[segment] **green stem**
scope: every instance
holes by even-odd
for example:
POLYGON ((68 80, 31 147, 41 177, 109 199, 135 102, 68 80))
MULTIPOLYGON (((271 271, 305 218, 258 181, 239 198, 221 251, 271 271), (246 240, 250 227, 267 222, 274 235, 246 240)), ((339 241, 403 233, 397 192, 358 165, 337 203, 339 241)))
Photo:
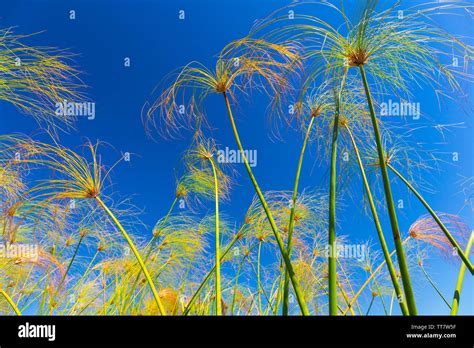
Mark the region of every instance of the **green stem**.
MULTIPOLYGON (((457 315, 459 306, 460 298, 460 296, 463 284, 464 276, 466 268, 466 267, 465 263, 461 264, 459 272, 455 290, 453 298, 452 305, 451 315, 457 315)), ((472 231, 465 252, 468 256, 470 254, 471 248, 474 242, 474 231, 472 231)))
POLYGON ((388 168, 390 168, 405 184, 415 195, 419 200, 425 207, 441 229, 444 233, 447 238, 450 242, 456 249, 457 254, 458 254, 471 273, 474 274, 473 266, 469 260, 468 256, 464 253, 462 249, 438 216, 429 205, 423 198, 415 188, 403 177, 401 173, 397 171, 394 167, 387 163, 388 168))
MULTIPOLYGON (((325 295, 329 296, 329 294, 326 288, 325 284, 323 284, 319 278, 314 272, 311 266, 309 265, 307 265, 305 266, 310 274, 317 283, 317 287, 318 285, 324 293, 325 295)), ((349 312, 349 308, 348 308, 346 312, 343 312, 343 311, 339 304, 338 307, 339 312, 343 313, 344 315, 348 310, 349 312)), ((351 301, 350 305, 349 306, 351 308, 354 302, 355 301, 351 301)), ((317 309, 318 308, 315 308, 315 313, 317 309)))
MULTIPOLYGON (((80 239, 76 247, 73 255, 64 274, 61 279, 55 292, 52 298, 51 299, 52 303, 53 303, 66 279, 68 273, 75 259, 79 249, 84 237, 84 235, 81 235, 80 239)), ((52 305, 51 312, 51 314, 54 308, 52 305)))
POLYGON ((214 178, 215 204, 215 257, 216 261, 215 266, 215 274, 216 280, 215 289, 216 293, 215 297, 216 303, 216 315, 220 316, 222 315, 221 300, 221 287, 220 256, 220 250, 219 219, 219 205, 218 180, 217 173, 214 161, 210 158, 210 162, 212 166, 214 178))
POLYGON ((20 311, 9 295, 2 289, 0 289, 0 293, 7 301, 18 316, 20 316, 22 315, 20 311))
MULTIPOLYGON (((189 280, 189 276, 194 264, 195 255, 194 254, 190 260, 189 265, 185 274, 183 278, 183 281, 180 286, 178 293, 180 297, 187 285, 187 281, 189 280)), ((182 300, 178 301, 181 302, 176 306, 176 310, 174 310, 173 315, 176 315, 180 307, 183 312, 185 308, 182 300)))
POLYGON ((99 204, 105 211, 113 221, 119 229, 129 245, 137 260, 147 280, 149 286, 152 292, 157 305, 161 315, 165 315, 166 313, 164 308, 162 304, 157 291, 150 275, 138 251, 133 242, 121 224, 115 216, 100 198, 101 197, 97 196, 95 198, 99 204))
MULTIPOLYGON (((93 257, 91 259, 87 267, 81 277, 74 286, 76 289, 80 289, 81 286, 84 282, 86 278, 89 274, 91 272, 91 268, 93 264, 99 253, 99 248, 95 253, 93 257)), ((61 314, 61 315, 65 315, 68 310, 69 315, 74 310, 77 302, 73 304, 72 304, 71 308, 68 309, 68 307, 70 302, 69 299, 64 310, 61 314)))
POLYGON ((453 309, 452 308, 450 304, 446 299, 437 286, 431 278, 425 269, 422 264, 419 264, 420 267, 425 276, 430 284, 438 294, 443 300, 447 306, 451 309, 453 309))
MULTIPOLYGON (((110 283, 104 286, 104 288, 99 291, 84 307, 80 309, 80 311, 76 314, 78 315, 82 314, 93 302, 109 288, 113 283, 111 281, 110 283)), ((104 303, 105 305, 105 300, 104 303)))
POLYGON ((158 234, 154 235, 148 246, 148 249, 146 254, 145 255, 145 263, 147 262, 155 245, 161 231, 168 220, 170 215, 173 211, 174 207, 178 200, 178 197, 175 197, 165 217, 158 227, 158 234))
POLYGON ((392 195, 390 182, 387 169, 386 161, 375 111, 363 64, 359 68, 360 68, 361 77, 363 82, 372 123, 375 138, 383 183, 387 208, 389 214, 393 237, 396 250, 399 267, 407 303, 408 310, 410 315, 417 315, 417 311, 414 294, 412 287, 405 254, 401 240, 399 228, 394 204, 392 195))
MULTIPOLYGON (((44 275, 36 281, 32 285, 28 285, 29 290, 29 294, 25 296, 24 300, 23 297, 20 295, 17 302, 18 303, 20 308, 23 308, 20 310, 24 312, 24 308, 23 307, 29 300, 34 293, 38 286, 47 276, 48 275, 44 275), (22 300, 24 304, 20 305, 20 304, 22 300)), ((23 287, 24 290, 26 283, 27 285, 28 278, 26 281, 25 279, 25 284, 23 287)))
POLYGON ((254 176, 245 154, 236 126, 229 101, 225 92, 223 94, 229 117, 237 144, 243 158, 246 169, 266 214, 267 218, 268 219, 286 266, 301 311, 303 315, 310 315, 301 289, 283 241, 277 227, 271 212, 267 204, 263 194, 254 176))
MULTIPOLYGON (((256 305, 258 313, 258 315, 264 315, 263 307, 261 304, 261 295, 262 293, 267 301, 267 306, 270 305, 273 309, 273 307, 270 302, 270 298, 267 293, 265 289, 262 285, 260 279, 259 273, 258 271, 253 264, 254 263, 250 263, 250 265, 253 271, 257 278, 257 298, 256 305)), ((255 245, 259 248, 260 248, 261 244, 261 242, 260 242, 255 245)))
POLYGON ((92 270, 92 265, 93 265, 95 260, 99 254, 99 248, 98 248, 89 262, 88 265, 80 279, 79 279, 75 285, 76 288, 80 288, 81 284, 82 285, 86 278, 92 270))
POLYGON ((393 290, 392 292, 390 304, 389 313, 390 317, 392 315, 393 305, 396 294, 397 293, 393 290))
POLYGON ((286 274, 286 270, 284 266, 284 262, 282 258, 280 258, 280 262, 279 269, 280 269, 279 274, 280 274, 277 295, 274 308, 274 315, 277 315, 280 305, 280 301, 282 301, 284 282, 284 276, 282 275, 286 274))
MULTIPOLYGON (((342 263, 341 263, 338 258, 338 261, 337 259, 339 269, 341 270, 351 291, 352 296, 356 295, 355 294, 354 290, 346 271, 345 272, 345 268, 342 263)), ((356 304, 360 315, 362 315, 362 311, 359 303, 357 300, 356 304)))
MULTIPOLYGON (((39 293, 39 294, 32 298, 29 302, 25 303, 21 306, 21 311, 24 312, 31 306, 36 303, 37 303, 37 301, 42 295, 43 297, 43 293, 39 293)), ((38 312, 39 314, 39 309, 38 312)), ((28 299, 29 301, 29 298, 28 299)))
POLYGON ((377 281, 374 278, 374 284, 379 297, 380 297, 384 311, 385 315, 388 315, 387 309, 385 303, 383 296, 377 281))
MULTIPOLYGON (((39 307, 38 311, 41 316, 43 313, 46 301, 47 291, 48 287, 45 287, 42 292, 40 303, 39 302, 39 307)), ((50 274, 48 274, 48 281, 50 281, 50 274)))
POLYGON ((375 298, 376 297, 372 295, 372 298, 367 311, 366 314, 366 316, 368 316, 374 302, 375 298))
POLYGON ((336 190, 337 176, 337 145, 339 126, 339 118, 341 110, 341 101, 343 86, 344 86, 347 74, 347 68, 346 68, 342 79, 337 98, 333 129, 331 148, 330 176, 329 201, 329 213, 328 246, 330 250, 328 257, 328 282, 329 304, 329 314, 333 316, 338 315, 337 290, 337 265, 336 244, 336 198, 337 194, 336 190))
MULTIPOLYGON (((186 315, 185 316, 189 314, 195 302, 204 288, 207 283, 215 271, 216 269, 216 263, 211 270, 210 270, 197 289, 188 303, 185 310, 183 311, 183 315, 186 315)), ((222 263, 222 261, 231 249, 237 240, 241 238, 240 230, 229 243, 225 250, 224 250, 220 256, 220 260, 222 263)))
MULTIPOLYGON (((293 191, 292 200, 292 204, 290 214, 290 218, 288 231, 288 235, 287 246, 288 256, 291 257, 292 243, 292 238, 294 226, 294 220, 298 188, 300 175, 307 143, 314 121, 315 117, 311 117, 305 136, 301 150, 297 168, 293 191)), ((285 268, 285 270, 282 305, 282 315, 288 315, 289 284, 289 278, 288 273, 285 268)))
MULTIPOLYGON (((98 249, 90 261, 84 273, 74 286, 76 289, 80 289, 82 284, 85 280, 86 278, 89 274, 91 270, 91 266, 92 266, 96 258, 99 253, 98 249)), ((71 304, 71 299, 69 298, 65 305, 64 310, 60 315, 65 315, 68 311, 70 315, 71 314, 75 308, 77 302, 75 303, 69 308, 70 302, 71 304)))
POLYGON ((280 277, 277 277, 273 282, 268 298, 268 302, 266 306, 266 308, 264 312, 265 315, 269 315, 270 311, 273 313, 279 309, 275 307, 276 301, 278 294, 281 281, 280 277), (275 299, 275 303, 273 303, 273 299, 275 299))
POLYGON ((262 241, 259 241, 258 245, 257 260, 257 297, 259 314, 262 315, 262 310, 261 291, 261 279, 260 275, 261 265, 261 253, 262 241))
MULTIPOLYGON (((159 237, 159 233, 163 227, 166 223, 174 207, 178 200, 178 197, 175 197, 165 217, 158 227, 158 234, 154 235, 148 244, 148 249, 145 255, 144 263, 146 264, 148 261, 158 238, 159 237)), ((142 272, 140 268, 140 270, 135 278, 134 283, 133 283, 125 302, 127 304, 122 309, 122 313, 126 312, 130 307, 134 301, 130 301, 130 297, 131 298, 140 278, 142 272)))
POLYGON ((369 202, 372 214, 373 219, 384 256, 393 286, 397 296, 397 298, 402 299, 399 303, 403 315, 408 315, 408 309, 406 305, 405 301, 403 301, 403 293, 399 283, 396 271, 392 261, 390 255, 388 248, 380 222, 368 181, 366 176, 365 171, 360 155, 357 144, 355 140, 349 127, 345 127, 346 130, 351 140, 358 161, 359 167, 369 202))
POLYGON ((240 273, 243 266, 243 262, 244 262, 246 258, 245 254, 244 256, 241 260, 238 267, 235 280, 233 291, 233 296, 231 308, 231 315, 234 315, 235 305, 237 293, 237 288, 239 280, 240 273))
MULTIPOLYGON (((122 307, 126 308, 128 311, 132 305, 136 306, 133 308, 137 311, 138 311, 145 298, 146 294, 145 288, 142 288, 136 293, 131 301, 124 299, 123 298, 122 303, 125 302, 129 301, 131 303, 127 306, 126 306, 122 304, 122 307), (138 299, 138 301, 135 300, 138 299)), ((172 259, 172 258, 173 257, 169 256, 166 262, 164 262, 161 266, 156 269, 154 276, 154 281, 158 282, 158 279, 168 264, 172 259)))

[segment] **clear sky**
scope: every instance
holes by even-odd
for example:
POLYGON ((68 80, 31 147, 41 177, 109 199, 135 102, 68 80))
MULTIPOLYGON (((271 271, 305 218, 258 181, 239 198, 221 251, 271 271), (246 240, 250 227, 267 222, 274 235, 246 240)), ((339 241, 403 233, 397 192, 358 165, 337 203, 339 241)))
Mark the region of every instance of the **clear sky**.
MULTIPOLYGON (((77 123, 77 130, 59 137, 63 145, 77 148, 87 139, 109 142, 115 150, 105 149, 103 162, 111 164, 124 152, 133 153, 131 162, 118 165, 113 175, 115 193, 123 198, 132 195, 135 205, 144 209, 143 221, 150 227, 165 214, 173 198, 176 177, 182 170, 179 159, 190 142, 190 135, 183 132, 183 139, 171 141, 160 140, 155 142, 146 137, 140 117, 141 109, 149 93, 168 72, 193 60, 212 65, 215 57, 226 44, 247 34, 254 21, 285 5, 288 1, 243 0, 235 1, 204 0, 200 1, 182 0, 67 0, 24 1, 14 0, 0 3, 0 27, 16 26, 15 32, 24 34, 45 31, 29 40, 30 44, 67 48, 78 55, 75 60, 83 75, 91 100, 97 104, 95 120, 80 118, 77 123), (185 20, 178 19, 179 10, 185 10, 185 20), (131 67, 124 67, 125 57, 130 57, 131 67), (71 9, 75 11, 75 20, 69 19, 71 9)), ((421 129, 412 133, 414 142, 421 143, 451 164, 442 165, 439 172, 426 173, 426 178, 437 191, 433 194, 426 193, 425 197, 436 210, 460 215, 470 228, 474 227, 471 202, 466 206, 459 182, 461 177, 473 177, 472 112, 466 112, 448 100, 439 109, 433 93, 413 86, 413 92, 422 112, 431 119, 405 120, 406 130, 430 124, 463 124, 445 133, 445 140, 436 132, 421 129), (459 161, 452 163, 452 152, 459 153, 459 161)), ((256 94, 235 112, 244 148, 258 150, 258 162, 254 172, 263 190, 291 190, 303 135, 293 130, 282 130, 282 141, 270 138, 266 116, 268 100, 256 94)), ((360 202, 353 198, 345 198, 345 208, 339 212, 339 233, 348 235, 353 242, 363 242, 370 238, 378 245, 375 230, 368 216, 363 216, 360 202)), ((234 168, 241 174, 236 177, 230 202, 223 205, 222 210, 236 222, 241 221, 254 193, 243 166, 237 163, 234 168)), ((214 129, 213 135, 222 147, 236 148, 221 96, 212 96, 206 104, 206 112, 214 129)), ((310 144, 302 173, 300 188, 327 190, 327 168, 316 166, 315 147, 310 144)), ((10 105, 0 103, 0 127, 3 133, 18 132, 33 134, 38 128, 33 120, 20 114, 10 105)), ((446 297, 451 298, 459 266, 436 260, 436 255, 430 254, 428 269, 446 297)), ((449 314, 448 310, 431 287, 421 279, 416 281, 416 294, 420 314, 449 314)), ((395 185, 394 198, 409 201, 398 215, 401 229, 405 233, 417 217, 426 213, 421 205, 400 185, 395 185)), ((452 22, 440 18, 443 27, 457 34, 474 35, 473 20, 465 15, 452 22)), ((467 271, 460 313, 474 314, 474 284, 467 271)), ((389 245, 393 250, 388 219, 383 215, 382 221, 389 245)), ((464 188, 468 198, 473 195, 472 183, 464 188)), ((472 86, 466 90, 472 100, 472 86)), ((141 232, 150 236, 150 229, 141 232)), ((378 306, 373 313, 382 313, 378 306)), ((361 189, 352 195, 363 194, 361 189)), ((310 13, 325 16, 329 14, 310 13)))

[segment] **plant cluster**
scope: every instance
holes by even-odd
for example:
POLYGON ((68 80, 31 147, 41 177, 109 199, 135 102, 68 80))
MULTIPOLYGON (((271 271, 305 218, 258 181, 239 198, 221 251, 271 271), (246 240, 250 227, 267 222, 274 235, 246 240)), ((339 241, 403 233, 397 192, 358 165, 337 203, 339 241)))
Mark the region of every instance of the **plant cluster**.
POLYGON ((49 140, 41 141, 18 134, 0 136, 0 221, 2 253, 0 260, 0 314, 127 315, 368 315, 377 303, 386 314, 417 315, 417 282, 424 282, 433 288, 454 316, 458 311, 465 271, 474 272, 470 257, 474 235, 457 215, 438 212, 424 197, 419 173, 431 170, 427 159, 436 164, 438 159, 413 146, 398 127, 384 121, 376 111, 382 96, 393 95, 410 99, 415 85, 446 96, 464 96, 463 85, 472 79, 467 71, 443 62, 454 51, 470 62, 474 47, 441 29, 432 18, 437 15, 471 13, 473 6, 456 4, 422 5, 401 9, 399 2, 383 10, 376 0, 368 0, 351 16, 343 4, 312 0, 280 9, 255 24, 246 37, 231 42, 218 54, 213 67, 193 61, 165 78, 144 106, 142 115, 145 131, 151 138, 173 138, 185 129, 192 132, 189 148, 182 158, 182 170, 165 216, 159 218, 147 239, 139 213, 130 199, 118 200, 112 192, 112 171, 123 159, 106 166, 100 154, 106 148, 99 142, 88 142, 80 151, 62 146, 57 132, 74 125, 74 117, 53 112, 55 103, 84 98, 83 85, 70 61, 72 55, 57 49, 26 46, 27 36, 15 35, 11 29, 2 30, 0 37, 0 98, 35 118, 50 134, 49 140), (275 126, 293 127, 303 133, 299 158, 287 163, 295 166, 294 186, 288 191, 263 191, 245 154, 234 107, 251 99, 254 92, 268 96, 270 120, 275 126), (233 168, 216 160, 218 145, 210 133, 211 120, 206 115, 206 99, 214 93, 220 97, 255 195, 245 215, 236 221, 222 210, 221 202, 232 204, 231 188, 236 179, 233 168), (337 215, 346 208, 343 198, 348 193, 363 217, 373 222, 373 241, 358 245, 364 253, 340 258, 338 250, 357 253, 346 248, 356 236, 341 234, 337 215), (459 274, 452 299, 444 295, 430 274, 428 254, 459 262, 459 274), (406 188, 423 210, 407 231, 401 231, 391 187, 396 184, 406 188), (318 170, 328 173, 328 184, 300 188, 300 179, 304 172, 305 152, 312 146, 318 157, 318 170), (193 208, 182 214, 175 209, 181 200, 193 208), (326 12, 341 20, 334 25, 323 16, 326 12), (35 246, 29 253, 20 253, 22 246, 35 246), (350 154, 349 161, 343 160, 343 153, 350 154), (286 112, 290 102, 295 112, 286 112))

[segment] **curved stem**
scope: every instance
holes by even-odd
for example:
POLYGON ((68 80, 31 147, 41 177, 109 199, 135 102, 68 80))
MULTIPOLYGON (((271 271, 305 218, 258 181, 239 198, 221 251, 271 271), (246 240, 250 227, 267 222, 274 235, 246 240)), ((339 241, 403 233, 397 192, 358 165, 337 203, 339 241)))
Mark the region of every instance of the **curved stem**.
POLYGON ((22 315, 20 311, 9 295, 2 289, 0 289, 0 293, 7 301, 18 316, 20 316, 22 315))
POLYGON ((351 140, 358 161, 359 167, 370 206, 374 223, 382 249, 383 253, 394 289, 398 298, 402 299, 399 303, 401 310, 404 315, 408 315, 408 309, 406 305, 405 301, 403 301, 403 293, 401 288, 399 284, 395 268, 392 262, 388 248, 382 229, 376 209, 375 205, 368 181, 365 172, 363 164, 360 156, 357 144, 355 140, 349 127, 345 127, 346 130, 351 140))
POLYGON ((150 275, 138 251, 133 242, 121 224, 115 216, 100 198, 100 197, 96 196, 95 198, 99 204, 105 211, 113 221, 119 229, 126 240, 131 249, 135 256, 144 274, 150 288, 152 292, 156 303, 161 314, 161 315, 165 315, 166 313, 154 284, 150 275))
MULTIPOLYGON (((135 278, 134 283, 133 283, 126 300, 124 308, 122 308, 122 313, 126 312, 132 304, 131 298, 140 278, 142 270, 140 270, 135 278)), ((145 255, 144 263, 146 264, 148 261, 158 238, 159 234, 153 236, 148 245, 148 249, 145 255)), ((176 203, 177 203, 178 197, 175 197, 165 217, 158 227, 159 233, 163 227, 166 223, 176 203)))
POLYGON ((226 105, 229 117, 237 144, 243 158, 246 169, 261 203, 271 227, 287 269, 301 311, 303 315, 309 315, 309 311, 306 304, 300 285, 295 273, 286 249, 271 212, 267 204, 263 194, 254 176, 245 154, 235 123, 228 98, 224 91, 223 95, 226 105))
MULTIPOLYGON (((216 265, 215 264, 211 270, 210 270, 197 289, 188 303, 185 310, 183 311, 183 315, 188 315, 192 308, 195 302, 203 289, 215 271, 216 267, 216 265)), ((231 249, 237 240, 239 240, 241 236, 239 231, 229 243, 225 250, 223 252, 220 256, 220 260, 221 262, 231 249)))
POLYGON ((387 167, 391 169, 405 184, 415 195, 419 200, 425 207, 436 222, 452 245, 456 248, 457 253, 468 268, 472 275, 474 273, 473 266, 469 260, 468 256, 464 253, 462 249, 438 216, 429 205, 423 198, 415 188, 405 179, 401 173, 397 171, 394 167, 387 163, 387 167))
POLYGON ((400 233, 394 204, 392 195, 390 182, 387 169, 386 161, 377 120, 373 103, 365 72, 364 66, 361 64, 360 69, 361 76, 365 91, 373 128, 377 149, 381 172, 385 194, 387 209, 389 214, 394 242, 396 249, 398 262, 406 299, 408 310, 410 315, 417 315, 417 311, 414 294, 412 287, 405 254, 401 241, 400 233))
POLYGON ((221 283, 220 260, 220 248, 219 221, 219 203, 218 184, 218 180, 217 173, 214 161, 210 158, 210 162, 212 166, 214 178, 215 204, 215 257, 216 261, 215 266, 215 272, 216 280, 215 289, 216 293, 215 297, 216 303, 216 315, 222 315, 221 300, 221 283))
MULTIPOLYGON (((451 311, 451 315, 457 315, 459 306, 460 298, 466 267, 465 263, 461 264, 459 272, 455 290, 451 307, 452 307, 451 311)), ((471 249, 474 242, 474 231, 472 231, 465 252, 468 256, 470 253, 471 249)))
MULTIPOLYGON (((287 242, 287 246, 288 256, 291 257, 292 242, 292 238, 294 226, 294 220, 299 181, 302 166, 306 147, 307 143, 314 121, 315 117, 311 117, 305 136, 301 150, 297 168, 293 191, 291 208, 289 222, 287 242)), ((282 306, 282 315, 288 315, 289 284, 288 272, 285 271, 282 306)))

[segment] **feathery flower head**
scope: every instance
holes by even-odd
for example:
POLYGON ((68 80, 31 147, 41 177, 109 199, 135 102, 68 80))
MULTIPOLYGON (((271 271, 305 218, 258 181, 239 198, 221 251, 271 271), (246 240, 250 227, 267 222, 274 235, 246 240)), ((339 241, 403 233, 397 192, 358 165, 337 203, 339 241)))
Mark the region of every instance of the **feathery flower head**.
POLYGON ((472 60, 473 47, 463 42, 457 37, 446 32, 432 19, 437 15, 458 15, 464 13, 472 14, 472 5, 461 3, 434 4, 430 3, 420 4, 405 8, 401 7, 402 2, 398 1, 384 9, 378 8, 379 0, 369 0, 364 2, 354 18, 345 10, 344 2, 339 6, 327 1, 313 1, 300 3, 296 6, 310 5, 315 10, 329 10, 338 15, 342 24, 338 27, 332 25, 331 21, 299 12, 294 14, 294 18, 290 22, 282 10, 287 10, 288 6, 257 23, 251 33, 251 37, 258 36, 274 42, 297 40, 308 49, 302 54, 309 63, 313 80, 322 75, 327 75, 334 69, 364 67, 368 70, 379 92, 390 90, 396 93, 401 92, 410 95, 409 82, 428 84, 438 91, 449 87, 458 92, 462 92, 458 79, 473 80, 465 70, 444 61, 455 55, 463 57, 466 63, 472 60))
POLYGON ((225 93, 229 99, 235 101, 235 93, 239 91, 245 95, 250 90, 260 89, 269 94, 278 93, 289 87, 285 75, 290 71, 296 71, 298 57, 295 47, 290 44, 276 44, 258 39, 244 38, 233 42, 226 46, 218 56, 215 67, 209 68, 198 62, 192 62, 185 66, 177 73, 170 75, 164 82, 171 80, 170 85, 164 89, 158 97, 151 97, 151 102, 144 105, 142 115, 148 135, 155 128, 165 136, 173 136, 184 128, 197 130, 207 122, 203 114, 199 112, 200 105, 208 95, 218 93, 225 93))
MULTIPOLYGON (((419 242, 426 243, 442 253, 444 256, 453 256, 455 252, 452 245, 437 223, 430 214, 419 217, 410 227, 408 232, 411 237, 419 242)), ((456 240, 462 245, 464 245, 469 237, 470 231, 467 225, 461 221, 459 217, 455 215, 443 213, 437 213, 438 216, 456 240)))
POLYGON ((73 55, 62 50, 48 47, 35 47, 26 45, 25 41, 34 35, 21 35, 13 33, 13 28, 0 29, 0 99, 12 104, 24 113, 33 117, 40 123, 44 124, 53 132, 63 126, 70 128, 73 124, 75 117, 66 113, 60 114, 56 112, 56 104, 65 101, 75 102, 85 97, 80 90, 85 86, 78 77, 79 71, 70 64, 73 55))

